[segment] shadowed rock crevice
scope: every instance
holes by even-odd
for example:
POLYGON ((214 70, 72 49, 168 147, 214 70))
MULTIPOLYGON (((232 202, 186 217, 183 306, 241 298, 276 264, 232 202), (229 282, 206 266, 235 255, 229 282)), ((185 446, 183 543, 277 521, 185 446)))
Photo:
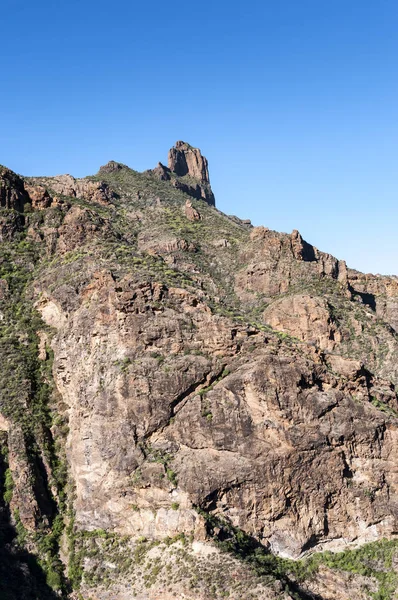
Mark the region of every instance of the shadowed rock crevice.
POLYGON ((46 576, 38 561, 37 556, 25 550, 17 541, 17 532, 12 522, 10 508, 4 500, 5 489, 5 473, 8 465, 0 454, 0 596, 1 600, 59 600, 59 596, 49 587, 46 581, 46 576))
POLYGON ((25 205, 30 203, 30 199, 25 189, 23 180, 20 177, 10 170, 0 165, 0 208, 13 209, 18 212, 23 212, 25 205))
POLYGON ((373 311, 376 311, 376 299, 374 294, 362 292, 355 292, 355 295, 359 297, 365 305, 369 306, 373 311))
POLYGON ((206 389, 210 389, 213 385, 213 384, 219 380, 225 368, 224 364, 215 374, 208 373, 199 381, 194 383, 171 403, 171 416, 174 417, 176 412, 175 409, 183 403, 183 401, 188 399, 196 394, 200 394, 202 390, 205 383, 207 383, 206 389))
POLYGON ((40 514, 48 518, 50 525, 58 511, 57 504, 49 491, 50 487, 47 470, 46 469, 42 458, 39 454, 32 452, 30 456, 30 462, 32 467, 33 479, 33 491, 36 498, 40 514))

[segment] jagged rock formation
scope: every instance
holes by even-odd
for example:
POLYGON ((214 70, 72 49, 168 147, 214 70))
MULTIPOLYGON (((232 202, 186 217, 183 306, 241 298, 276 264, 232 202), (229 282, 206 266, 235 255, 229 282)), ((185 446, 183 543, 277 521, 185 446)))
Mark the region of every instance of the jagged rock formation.
MULTIPOLYGON (((61 175, 51 178, 44 179, 36 178, 36 181, 41 183, 37 185, 27 185, 26 190, 30 197, 33 207, 39 209, 46 208, 52 204, 54 200, 51 196, 46 186, 50 186, 51 193, 66 197, 80 198, 92 202, 100 204, 107 205, 111 202, 115 195, 104 182, 98 181, 92 181, 85 179, 76 179, 70 175, 61 175)), ((54 198, 57 202, 57 197, 54 198)))
MULTIPOLYGON (((305 598, 345 600, 374 593, 390 599, 398 582, 393 572, 398 560, 398 470, 398 398, 397 278, 363 275, 307 243, 297 231, 285 235, 215 211, 206 194, 195 201, 195 189, 210 191, 207 163, 198 150, 180 141, 169 154, 169 164, 141 174, 111 160, 97 175, 83 179, 64 176, 22 179, 4 168, 1 173, 0 256, 0 349, 4 366, 0 374, 0 522, 7 533, 0 548, 13 573, 25 572, 24 582, 44 598, 56 595, 104 600, 192 598, 218 599, 227 591, 231 598, 305 598), (40 561, 35 572, 21 548, 40 561)), ((8 587, 10 600, 18 598, 14 578, 8 587)))
POLYGON ((199 212, 192 206, 192 202, 188 200, 187 199, 185 206, 184 211, 187 218, 192 221, 196 221, 201 220, 201 217, 199 212))
POLYGON ((177 141, 174 147, 169 150, 168 159, 168 168, 159 162, 156 168, 148 172, 162 181, 169 181, 173 186, 196 199, 201 199, 213 206, 215 205, 215 199, 210 184, 207 159, 203 157, 200 150, 191 146, 185 142, 177 141))
POLYGON ((29 202, 29 198, 24 188, 23 182, 21 178, 10 170, 4 167, 0 166, 0 207, 8 209, 13 209, 19 212, 23 212, 25 204, 29 202))
POLYGON ((375 310, 376 314, 389 323, 393 327, 395 331, 398 331, 398 276, 384 277, 379 275, 363 274, 350 269, 348 276, 350 284, 355 294, 365 303, 375 310))
POLYGON ((118 171, 122 169, 126 166, 121 163, 120 163, 114 161, 110 161, 105 165, 100 167, 99 173, 113 173, 118 171))
POLYGON ((209 184, 210 182, 208 170, 208 163, 206 158, 202 156, 200 150, 191 146, 183 141, 177 141, 174 147, 170 149, 168 156, 168 168, 179 176, 183 177, 183 176, 188 175, 201 182, 209 184))

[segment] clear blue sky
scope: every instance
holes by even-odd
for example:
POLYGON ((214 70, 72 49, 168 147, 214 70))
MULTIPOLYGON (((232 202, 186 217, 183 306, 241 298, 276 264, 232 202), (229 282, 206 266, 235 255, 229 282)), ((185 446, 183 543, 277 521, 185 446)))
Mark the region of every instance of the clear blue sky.
POLYGON ((2 81, 0 99, 0 162, 25 175, 70 173, 78 177, 93 173, 111 158, 140 170, 155 166, 158 160, 165 162, 168 148, 180 138, 200 148, 209 160, 211 178, 219 209, 284 232, 296 228, 314 245, 347 261, 350 266, 369 272, 398 273, 397 199, 398 195, 398 2, 394 0, 282 0, 177 2, 88 0, 50 1, 2 0, 1 23, 2 81))

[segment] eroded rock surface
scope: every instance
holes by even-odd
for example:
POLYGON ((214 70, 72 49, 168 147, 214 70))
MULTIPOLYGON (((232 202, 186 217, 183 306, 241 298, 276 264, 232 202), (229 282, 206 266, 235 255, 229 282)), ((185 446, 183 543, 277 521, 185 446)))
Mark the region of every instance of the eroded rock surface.
POLYGON ((76 179, 70 175, 60 175, 49 179, 47 183, 55 193, 65 196, 80 198, 84 199, 90 202, 94 202, 99 204, 108 205, 114 196, 114 194, 104 182, 81 179, 76 179))
POLYGON ((159 162, 157 167, 149 172, 162 181, 169 181, 174 187, 192 197, 204 201, 213 206, 215 205, 215 199, 210 184, 208 165, 207 159, 203 156, 198 148, 194 148, 185 142, 179 141, 170 149, 168 155, 168 168, 159 162))
POLYGON ((174 147, 170 149, 168 157, 168 168, 179 176, 183 176, 188 175, 201 182, 206 183, 210 183, 207 158, 203 157, 199 149, 193 147, 186 143, 181 141, 177 141, 174 147))
POLYGON ((23 180, 8 170, 2 170, 0 234, 0 348, 3 359, 0 390, 0 515, 14 559, 18 543, 39 558, 48 582, 66 596, 120 600, 131 598, 223 598, 227 590, 231 599, 268 598, 304 598, 350 600, 381 592, 396 583, 398 512, 398 401, 397 278, 363 275, 306 242, 298 231, 282 234, 219 213, 203 193, 210 193, 207 161, 198 150, 180 141, 170 153, 169 164, 141 174, 111 160, 97 175, 83 180, 67 176, 23 180), (336 562, 317 552, 332 551, 336 562), (368 548, 364 561, 354 554, 368 548), (348 548, 347 563, 337 557, 348 548), (69 564, 69 576, 63 570, 62 561, 69 564), (70 595, 66 575, 75 591, 70 595))
POLYGON ((23 181, 20 177, 10 170, 4 167, 0 166, 0 207, 8 209, 13 209, 19 212, 23 212, 25 204, 29 204, 29 196, 25 190, 23 181))

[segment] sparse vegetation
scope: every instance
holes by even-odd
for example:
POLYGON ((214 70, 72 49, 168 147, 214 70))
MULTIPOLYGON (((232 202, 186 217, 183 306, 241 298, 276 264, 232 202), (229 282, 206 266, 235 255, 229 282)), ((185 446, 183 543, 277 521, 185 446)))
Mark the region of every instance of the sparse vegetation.
POLYGON ((213 536, 218 547, 245 562, 259 575, 270 576, 285 583, 288 589, 293 593, 309 579, 314 577, 321 564, 330 568, 362 575, 376 580, 378 588, 377 592, 369 591, 369 597, 375 600, 393 600, 393 596, 398 587, 398 575, 393 569, 393 562, 394 556, 398 557, 398 540, 386 540, 365 544, 357 549, 350 549, 339 553, 325 552, 316 553, 307 558, 299 560, 283 559, 270 553, 254 539, 238 528, 234 527, 229 523, 198 508, 200 514, 204 517, 208 525, 208 530, 213 536), (214 531, 220 532, 215 536, 214 531))

